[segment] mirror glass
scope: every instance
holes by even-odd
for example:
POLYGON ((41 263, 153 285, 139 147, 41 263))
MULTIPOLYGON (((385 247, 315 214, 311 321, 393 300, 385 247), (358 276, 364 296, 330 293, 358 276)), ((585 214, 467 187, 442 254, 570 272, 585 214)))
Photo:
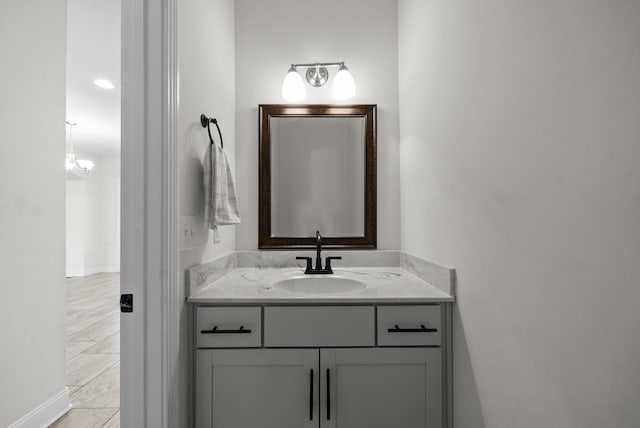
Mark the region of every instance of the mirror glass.
POLYGON ((365 120, 361 117, 274 117, 271 122, 271 236, 302 237, 314 236, 316 230, 321 231, 323 237, 364 236, 365 120))
POLYGON ((323 247, 336 249, 345 248, 376 248, 376 105, 260 105, 259 202, 259 249, 316 248, 315 231, 321 231, 323 247))

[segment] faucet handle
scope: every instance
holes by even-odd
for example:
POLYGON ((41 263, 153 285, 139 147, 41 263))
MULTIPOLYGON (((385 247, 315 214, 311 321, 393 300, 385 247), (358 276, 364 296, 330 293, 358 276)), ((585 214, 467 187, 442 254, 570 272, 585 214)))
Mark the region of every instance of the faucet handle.
POLYGON ((328 273, 333 273, 331 264, 331 260, 340 260, 343 258, 340 256, 328 256, 330 257, 326 257, 325 268, 326 271, 328 271, 328 273))
POLYGON ((312 257, 307 257, 299 256, 295 258, 298 260, 306 260, 306 265, 305 274, 311 271, 312 269, 312 257))

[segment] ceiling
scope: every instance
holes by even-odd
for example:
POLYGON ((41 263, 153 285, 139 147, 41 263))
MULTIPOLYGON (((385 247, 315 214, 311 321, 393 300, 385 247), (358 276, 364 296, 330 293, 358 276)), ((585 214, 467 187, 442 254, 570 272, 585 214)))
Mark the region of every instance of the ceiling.
POLYGON ((67 47, 67 121, 78 123, 73 128, 72 142, 76 152, 91 154, 100 156, 120 154, 120 4, 120 0, 68 0, 67 47), (111 81, 116 87, 111 90, 98 87, 92 82, 100 78, 111 81))

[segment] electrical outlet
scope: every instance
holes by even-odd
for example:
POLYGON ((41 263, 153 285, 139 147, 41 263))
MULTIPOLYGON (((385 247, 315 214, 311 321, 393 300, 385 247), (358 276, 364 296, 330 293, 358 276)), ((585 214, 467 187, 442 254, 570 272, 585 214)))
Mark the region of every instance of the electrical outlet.
POLYGON ((181 216, 181 226, 179 231, 180 235, 180 250, 188 250, 192 249, 196 247, 197 239, 197 231, 195 221, 195 217, 191 216, 181 216))
POLYGON ((219 231, 218 227, 215 227, 213 230, 213 240, 214 244, 220 243, 221 241, 220 231, 219 231))

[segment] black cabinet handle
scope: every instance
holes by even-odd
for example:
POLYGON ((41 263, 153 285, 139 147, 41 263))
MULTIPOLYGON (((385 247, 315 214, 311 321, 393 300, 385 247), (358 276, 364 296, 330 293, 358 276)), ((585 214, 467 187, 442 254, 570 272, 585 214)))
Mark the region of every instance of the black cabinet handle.
POLYGON ((314 373, 313 369, 310 369, 310 392, 309 413, 309 417, 310 421, 313 421, 313 411, 314 383, 314 373))
POLYGON ((421 328, 401 328, 397 325, 394 326, 394 328, 389 328, 387 331, 390 333, 410 333, 408 332, 417 333, 431 333, 436 332, 439 330, 435 328, 426 328, 422 323, 420 327, 421 328))
POLYGON ((331 407, 330 402, 331 398, 330 391, 330 369, 327 368, 326 373, 326 391, 327 389, 326 398, 327 396, 326 405, 327 420, 331 420, 331 415, 330 411, 331 407))
POLYGON ((219 330, 217 326, 215 326, 210 330, 201 330, 201 334, 248 334, 252 332, 252 330, 250 329, 246 329, 242 326, 241 325, 239 329, 220 329, 219 330))

